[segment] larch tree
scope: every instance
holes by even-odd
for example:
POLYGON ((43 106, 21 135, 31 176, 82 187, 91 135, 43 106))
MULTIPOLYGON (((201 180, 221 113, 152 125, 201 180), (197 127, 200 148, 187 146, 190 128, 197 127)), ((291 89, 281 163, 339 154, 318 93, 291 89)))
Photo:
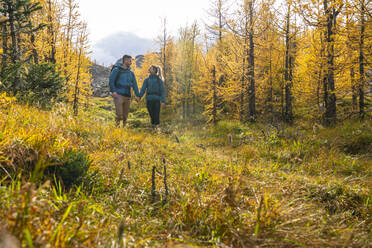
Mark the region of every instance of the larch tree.
POLYGON ((63 55, 63 72, 68 81, 71 76, 72 76, 68 68, 71 63, 72 58, 69 53, 73 45, 72 43, 75 35, 79 35, 78 32, 82 27, 81 26, 83 25, 80 20, 79 8, 78 4, 76 0, 63 0, 62 5, 64 10, 64 23, 62 26, 63 30, 61 36, 61 42, 64 48, 63 55))
POLYGON ((306 23, 319 29, 321 33, 321 56, 324 62, 324 69, 322 73, 323 97, 325 108, 323 115, 323 123, 328 126, 335 124, 336 120, 336 99, 335 76, 335 38, 337 35, 337 29, 338 27, 337 18, 341 11, 344 3, 340 0, 324 0, 321 2, 309 0, 298 1, 297 9, 300 13, 306 23))
POLYGON ((181 104, 182 112, 182 116, 184 120, 188 119, 191 114, 191 109, 195 95, 193 91, 193 84, 195 81, 195 77, 197 77, 197 72, 198 68, 196 61, 196 57, 198 53, 196 51, 198 48, 197 44, 196 39, 199 34, 199 28, 196 22, 190 26, 185 27, 180 29, 180 37, 177 43, 177 48, 178 52, 176 60, 175 77, 177 90, 175 92, 175 100, 181 104))
POLYGON ((243 66, 244 64, 243 74, 240 78, 241 83, 241 87, 244 87, 244 91, 241 92, 241 104, 240 117, 241 121, 246 120, 252 121, 256 120, 256 95, 255 72, 255 45, 254 40, 256 20, 255 13, 255 1, 249 0, 244 0, 238 9, 236 15, 235 13, 236 18, 232 19, 228 24, 229 29, 235 36, 235 40, 241 40, 242 49, 243 55, 241 59, 243 66), (245 104, 245 94, 247 97, 247 104, 245 104), (245 116, 243 118, 243 112, 245 116), (246 108, 246 110, 242 108, 246 108))
POLYGON ((213 123, 216 123, 218 119, 217 113, 220 112, 219 108, 221 108, 223 104, 222 95, 223 93, 219 91, 219 87, 226 83, 227 79, 226 67, 223 61, 222 57, 226 54, 227 50, 225 45, 223 36, 226 32, 227 26, 227 14, 229 1, 225 0, 213 0, 209 9, 207 12, 208 16, 208 24, 206 24, 207 35, 213 44, 217 48, 215 49, 216 63, 209 69, 213 75, 211 83, 213 94, 212 103, 213 109, 212 111, 213 115, 213 123))
POLYGON ((168 18, 164 17, 161 20, 161 32, 159 36, 157 37, 157 41, 160 47, 159 59, 162 69, 163 77, 164 81, 165 93, 166 98, 168 97, 169 93, 171 87, 170 86, 171 81, 169 80, 171 73, 171 61, 172 51, 168 49, 170 49, 170 44, 169 44, 172 40, 172 39, 168 32, 167 25, 167 19, 168 18))

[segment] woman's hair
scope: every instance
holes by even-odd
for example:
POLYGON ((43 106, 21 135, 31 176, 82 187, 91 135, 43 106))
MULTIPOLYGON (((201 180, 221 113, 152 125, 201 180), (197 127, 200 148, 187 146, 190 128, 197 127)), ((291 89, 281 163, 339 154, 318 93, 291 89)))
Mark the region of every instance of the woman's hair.
POLYGON ((150 69, 151 67, 155 69, 155 73, 161 80, 165 80, 163 78, 162 71, 161 67, 156 65, 152 65, 151 64, 150 69))

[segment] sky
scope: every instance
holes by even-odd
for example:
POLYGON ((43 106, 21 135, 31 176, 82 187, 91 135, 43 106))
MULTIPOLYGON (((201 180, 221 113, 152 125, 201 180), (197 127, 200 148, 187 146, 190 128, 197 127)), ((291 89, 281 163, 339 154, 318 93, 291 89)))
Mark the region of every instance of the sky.
POLYGON ((139 54, 143 54, 148 50, 155 50, 154 40, 160 32, 161 28, 161 18, 166 16, 170 34, 175 36, 179 28, 192 23, 196 20, 203 26, 203 18, 206 17, 206 12, 210 5, 210 0, 79 0, 81 17, 88 25, 88 30, 90 35, 91 49, 92 53, 91 57, 99 63, 107 65, 113 63, 114 60, 120 57, 125 53, 135 56, 139 54))

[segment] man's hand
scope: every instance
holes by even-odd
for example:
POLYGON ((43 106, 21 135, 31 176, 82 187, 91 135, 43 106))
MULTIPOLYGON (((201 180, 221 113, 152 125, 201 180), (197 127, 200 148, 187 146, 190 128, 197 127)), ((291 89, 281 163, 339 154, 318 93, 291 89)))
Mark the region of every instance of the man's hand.
POLYGON ((161 107, 164 107, 165 105, 165 103, 163 102, 161 102, 161 107))
POLYGON ((112 97, 117 97, 118 95, 118 93, 116 92, 112 92, 112 97))
POLYGON ((137 97, 136 98, 137 103, 139 103, 140 99, 141 98, 137 97))

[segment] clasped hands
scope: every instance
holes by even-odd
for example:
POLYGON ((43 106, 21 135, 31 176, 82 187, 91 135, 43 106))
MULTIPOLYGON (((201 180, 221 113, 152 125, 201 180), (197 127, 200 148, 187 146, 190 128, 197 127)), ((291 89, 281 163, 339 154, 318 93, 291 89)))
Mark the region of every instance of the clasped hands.
MULTIPOLYGON (((116 92, 112 92, 111 94, 113 98, 117 97, 119 94, 116 92)), ((135 99, 137 103, 141 100, 139 99, 141 98, 137 97, 135 99)))
MULTIPOLYGON (((139 97, 135 97, 136 102, 139 103, 141 99, 139 97)), ((116 97, 118 94, 119 93, 113 92, 112 95, 112 97, 116 97)), ((161 103, 162 108, 165 104, 166 103, 161 102, 161 103)))

